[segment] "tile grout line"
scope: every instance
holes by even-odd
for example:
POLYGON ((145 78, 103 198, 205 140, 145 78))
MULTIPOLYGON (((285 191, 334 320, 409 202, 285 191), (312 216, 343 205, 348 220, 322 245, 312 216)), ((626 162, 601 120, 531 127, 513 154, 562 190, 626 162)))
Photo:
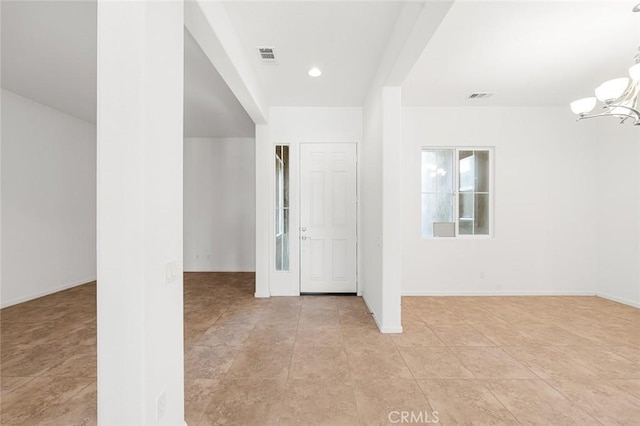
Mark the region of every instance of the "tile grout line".
POLYGON ((289 366, 287 376, 287 385, 291 379, 292 380, 291 376, 291 372, 293 364, 293 359, 295 352, 296 343, 297 343, 298 332, 300 328, 300 323, 302 315, 302 309, 304 302, 304 298, 300 304, 298 315, 298 319, 296 323, 296 329, 295 334, 294 341, 292 346, 291 357, 289 361, 289 366))
POLYGON ((486 384, 484 381, 481 381, 481 385, 494 397, 496 401, 498 401, 503 408, 512 415, 515 420, 520 424, 523 424, 520 420, 516 415, 516 414, 511 411, 498 396, 496 396, 486 384))
POLYGON ((570 398, 546 380, 550 380, 548 379, 542 379, 542 381, 557 392, 569 402, 576 408, 583 412, 585 414, 590 417, 599 424, 602 425, 603 423, 593 416, 588 412, 583 409, 581 405, 580 405, 575 401, 570 398))

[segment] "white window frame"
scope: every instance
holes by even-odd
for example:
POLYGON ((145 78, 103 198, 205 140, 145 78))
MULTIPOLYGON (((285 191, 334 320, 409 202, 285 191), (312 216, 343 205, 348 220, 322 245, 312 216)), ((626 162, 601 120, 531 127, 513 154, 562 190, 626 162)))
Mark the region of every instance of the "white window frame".
POLYGON ((284 202, 284 164, 282 159, 276 153, 276 172, 275 170, 277 180, 276 185, 276 231, 276 237, 281 237, 284 233, 284 209, 285 211, 284 202))
POLYGON ((278 274, 288 274, 291 270, 291 206, 291 194, 290 190, 291 180, 291 146, 288 144, 273 144, 276 161, 273 168, 273 207, 273 234, 272 247, 273 245, 272 267, 273 271, 278 274), (285 167, 289 167, 287 184, 289 187, 289 205, 285 206, 285 167), (283 269, 278 269, 278 251, 277 244, 279 237, 282 243, 281 250, 283 269), (285 147, 288 151, 288 162, 285 164, 283 156, 285 147), (285 253, 288 255, 287 260, 287 267, 284 268, 285 253), (289 249, 285 251, 284 247, 285 241, 289 249), (289 234, 284 231, 288 228, 289 234))
MULTIPOLYGON (((420 159, 423 151, 449 150, 453 150, 454 154, 454 172, 453 180, 454 196, 453 209, 454 215, 453 219, 455 231, 455 236, 451 237, 444 237, 424 236, 422 233, 422 225, 420 225, 420 234, 422 240, 431 241, 438 241, 442 240, 446 241, 472 239, 490 239, 494 238, 495 230, 494 218, 495 176, 494 172, 495 168, 495 147, 491 146, 422 146, 420 152, 420 159), (460 196, 459 179, 459 151, 489 151, 489 233, 476 235, 472 234, 459 234, 459 200, 460 196)), ((422 202, 420 202, 420 223, 422 223, 422 202)), ((422 178, 422 163, 420 163, 420 182, 422 178)), ((422 184, 420 183, 420 194, 421 200, 423 195, 422 188, 422 184)))

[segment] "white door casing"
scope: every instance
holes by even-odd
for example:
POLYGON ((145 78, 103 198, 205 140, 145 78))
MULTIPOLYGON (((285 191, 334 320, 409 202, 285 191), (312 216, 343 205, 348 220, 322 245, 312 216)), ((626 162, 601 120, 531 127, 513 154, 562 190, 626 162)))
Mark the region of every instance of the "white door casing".
POLYGON ((357 293, 357 212, 356 143, 301 143, 300 148, 300 293, 357 293))

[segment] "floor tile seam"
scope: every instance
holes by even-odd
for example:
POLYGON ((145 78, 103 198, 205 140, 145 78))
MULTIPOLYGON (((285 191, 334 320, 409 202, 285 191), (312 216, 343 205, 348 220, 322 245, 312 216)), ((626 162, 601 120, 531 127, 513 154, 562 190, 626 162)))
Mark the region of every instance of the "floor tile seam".
MULTIPOLYGON (((442 339, 441 339, 443 343, 446 347, 495 347, 498 345, 490 339, 480 331, 474 328, 472 330, 478 333, 484 338, 488 340, 491 344, 491 345, 482 344, 480 345, 468 345, 452 344, 448 344, 442 339)), ((438 332, 434 331, 434 335, 435 333, 438 338, 438 332)), ((455 324, 458 325, 462 325, 460 324, 455 324)))
POLYGON ((349 383, 353 383, 355 379, 354 377, 353 377, 351 364, 349 354, 346 348, 346 344, 343 335, 343 344, 342 351, 344 352, 347 364, 348 376, 349 383))
POLYGON ((500 350, 508 356, 508 357, 531 373, 535 378, 543 380, 545 380, 537 374, 530 368, 525 364, 517 359, 512 355, 506 351, 501 347, 500 346, 500 350))
POLYGON ((416 381, 416 385, 420 386, 417 383, 417 379, 414 373, 410 367, 404 355, 400 349, 402 347, 395 347, 396 350, 399 354, 405 365, 405 366, 411 375, 414 381, 416 381))
POLYGON ((470 372, 475 379, 480 380, 481 378, 465 364, 457 353, 450 348, 448 346, 447 349, 458 361, 466 370, 470 372))
MULTIPOLYGON (((473 379, 431 379, 434 380, 448 380, 469 381, 473 381, 479 383, 484 389, 488 391, 497 402, 515 419, 518 424, 523 424, 514 413, 510 410, 508 408, 487 386, 485 382, 493 379, 481 379, 475 378, 473 379)), ((516 379, 519 380, 537 380, 535 379, 516 379)))
POLYGON ((557 392, 575 407, 591 418, 597 423, 601 425, 604 424, 601 422, 593 416, 588 412, 582 408, 582 406, 575 401, 570 398, 566 395, 559 389, 551 383, 548 381, 552 379, 550 378, 546 378, 548 379, 542 379, 545 384, 546 384, 557 392))
MULTIPOLYGON (((212 345, 193 343, 189 345, 189 348, 192 349, 196 347, 205 348, 210 348, 208 349, 215 348, 242 348, 246 346, 248 346, 244 343, 237 345, 222 344, 218 345, 212 345)), ((186 350, 185 353, 186 355, 186 350)))
MULTIPOLYGON (((21 384, 15 388, 5 392, 7 393, 5 394, 10 394, 14 392, 16 390, 20 388, 30 382, 35 378, 39 376, 0 376, 0 382, 1 382, 3 378, 11 377, 24 378, 29 378, 26 382, 21 384)), ((2 404, 0 400, 0 402, 0 407, 2 404)))
MULTIPOLYGON (((613 348, 620 347, 628 347, 630 346, 618 345, 611 345, 609 346, 601 346, 601 347, 614 354, 630 362, 635 365, 637 365, 637 366, 640 371, 640 359, 639 357, 637 361, 629 358, 632 358, 624 355, 620 354, 614 350, 613 349, 613 348)), ((640 347, 637 351, 638 351, 640 355, 640 347)))
MULTIPOLYGON (((71 357, 67 358, 63 361, 45 369, 36 374, 28 375, 30 374, 25 375, 13 376, 6 376, 7 377, 47 377, 43 375, 53 368, 61 364, 69 359, 71 357)), ((1 377, 5 377, 5 376, 1 376, 1 377)))
MULTIPOLYGON (((81 386, 78 390, 74 392, 70 395, 63 401, 56 400, 53 405, 59 405, 68 403, 72 400, 81 392, 85 389, 92 385, 93 380, 90 380, 93 378, 79 377, 65 377, 68 379, 87 379, 89 382, 81 386)), ((31 379, 26 383, 20 386, 21 387, 33 381, 33 379, 40 378, 44 379, 49 378, 53 379, 59 377, 53 376, 36 376, 31 379)))
MULTIPOLYGON (((91 381, 84 386, 79 389, 79 390, 69 397, 67 401, 63 402, 66 404, 73 400, 78 395, 83 391, 92 385, 91 381)), ((96 395, 97 393, 97 378, 95 378, 96 382, 96 395)), ((82 377, 77 377, 80 378, 82 377)))
MULTIPOLYGON (((529 371, 539 380, 545 380, 551 377, 545 377, 537 373, 525 363, 519 360, 507 351, 506 352, 505 348, 522 348, 535 347, 533 348, 542 347, 554 347, 552 346, 541 346, 530 345, 526 346, 504 346, 499 348, 518 363, 524 367, 529 371)), ((575 376, 557 376, 560 377, 577 377, 575 376)), ((587 368, 587 370, 593 373, 592 369, 587 368)), ((581 366, 586 368, 583 364, 581 366)))
POLYGON ((232 362, 228 369, 222 374, 220 380, 224 379, 229 373, 233 368, 237 360, 238 355, 242 352, 242 350, 246 349, 246 345, 241 345, 243 346, 233 346, 234 348, 238 348, 238 350, 234 351, 233 355, 232 356, 233 361, 232 362))
POLYGON ((364 408, 362 408, 360 402, 359 404, 358 399, 355 390, 355 381, 352 381, 353 386, 352 387, 353 389, 357 416, 358 414, 359 425, 364 424, 364 419, 363 414, 364 408))
MULTIPOLYGON (((425 381, 431 379, 418 379, 414 378, 413 380, 420 391, 423 397, 432 411, 437 411, 436 409, 428 397, 423 388, 420 384, 419 382, 420 380, 425 381)), ((440 424, 442 423, 437 423, 440 424)))
POLYGON ((36 377, 47 378, 57 378, 61 379, 66 378, 76 378, 97 379, 97 375, 91 376, 71 375, 41 375, 43 376, 38 376, 36 377))
MULTIPOLYGON (((589 363, 584 362, 579 359, 577 360, 572 357, 568 356, 567 355, 567 359, 572 362, 579 365, 595 375, 593 377, 601 378, 605 378, 599 373, 598 373, 590 367, 589 363)), ((617 357, 622 359, 635 365, 636 364, 619 355, 614 352, 610 351, 607 347, 601 346, 597 346, 598 348, 603 349, 617 357)), ((585 348, 590 349, 592 346, 576 345, 568 345, 560 347, 567 348, 585 348)), ((640 378, 640 374, 638 377, 640 378)))
MULTIPOLYGON (((501 347, 499 345, 494 347, 498 349, 504 354, 518 365, 522 367, 530 373, 537 379, 542 379, 541 377, 520 361, 515 358, 501 347)), ((465 367, 469 368, 460 357, 458 357, 460 361, 465 367)), ((532 380, 532 378, 525 378, 523 379, 513 379, 516 380, 532 380)), ((487 378, 478 377, 479 380, 487 380, 487 378)), ((458 356, 457 355, 454 351, 454 355, 458 356)), ((506 380, 511 380, 510 378, 506 380)))
POLYGON ((294 341, 291 350, 291 356, 289 360, 289 365, 287 373, 287 381, 291 379, 291 373, 293 365, 293 358, 299 330, 300 328, 300 324, 302 313, 302 307, 303 303, 300 303, 296 324, 296 328, 294 337, 294 341))
MULTIPOLYGON (((586 335, 582 334, 583 333, 573 331, 566 326, 562 324, 556 325, 563 330, 568 332, 578 337, 589 341, 595 346, 605 346, 601 344, 596 340, 594 340, 586 335)), ((562 345, 565 346, 573 346, 571 345, 562 345)))
POLYGON ((608 380, 607 381, 607 382, 612 384, 617 388, 625 392, 626 394, 631 396, 639 401, 639 407, 640 405, 640 393, 636 395, 624 388, 619 385, 616 381, 639 381, 640 383, 640 379, 620 379, 612 378, 608 380))
POLYGON ((496 347, 500 347, 499 343, 498 342, 493 340, 492 338, 488 336, 476 327, 479 324, 470 324, 471 327, 476 331, 481 334, 487 339, 493 343, 496 347))
POLYGON ((1 375, 0 378, 25 378, 27 377, 32 378, 41 377, 41 375, 18 375, 4 374, 6 375, 1 375))
POLYGON ((442 343, 443 347, 448 347, 444 340, 429 326, 430 325, 425 323, 425 327, 430 330, 437 339, 442 343))

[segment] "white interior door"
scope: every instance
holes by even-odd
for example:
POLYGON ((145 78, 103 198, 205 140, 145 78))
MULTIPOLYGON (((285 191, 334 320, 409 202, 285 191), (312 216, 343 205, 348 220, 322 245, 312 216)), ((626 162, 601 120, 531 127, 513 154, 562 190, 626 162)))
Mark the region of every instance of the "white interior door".
POLYGON ((356 148, 355 143, 302 143, 300 147, 300 253, 301 293, 356 293, 356 254, 357 233, 356 148))

